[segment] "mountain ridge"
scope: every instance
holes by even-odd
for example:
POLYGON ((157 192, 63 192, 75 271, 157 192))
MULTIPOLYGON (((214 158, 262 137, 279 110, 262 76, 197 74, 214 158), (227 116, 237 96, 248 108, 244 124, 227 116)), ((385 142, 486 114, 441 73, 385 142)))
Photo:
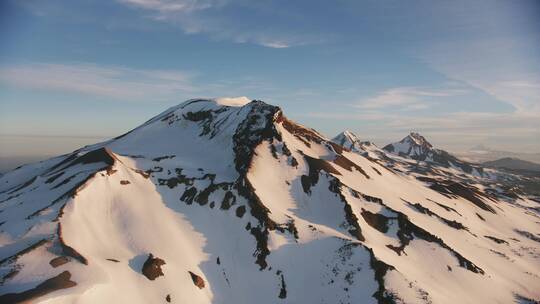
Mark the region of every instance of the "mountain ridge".
POLYGON ((427 172, 408 171, 409 164, 356 153, 329 140, 316 131, 289 120, 280 108, 257 100, 246 102, 194 99, 170 108, 131 131, 108 141, 84 147, 72 153, 20 168, 0 177, 0 241, 0 299, 88 303, 113 300, 120 303, 170 302, 219 303, 331 302, 394 303, 408 302, 437 303, 492 301, 514 301, 517 297, 537 299, 540 281, 526 272, 540 273, 535 236, 538 232, 533 202, 526 195, 491 192, 473 175, 452 180, 435 169, 427 172), (483 293, 494 286, 499 287, 491 294, 483 293), (502 258, 500 254, 510 257, 518 263, 502 258))

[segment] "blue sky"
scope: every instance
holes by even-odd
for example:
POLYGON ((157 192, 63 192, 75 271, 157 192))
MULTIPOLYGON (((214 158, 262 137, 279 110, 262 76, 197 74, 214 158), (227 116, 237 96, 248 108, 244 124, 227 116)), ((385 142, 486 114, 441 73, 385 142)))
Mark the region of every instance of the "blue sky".
POLYGON ((193 97, 248 96, 281 106, 288 117, 317 129, 330 138, 345 128, 379 144, 398 140, 412 130, 421 132, 435 145, 453 151, 464 150, 479 143, 503 150, 540 152, 540 1, 358 1, 126 0, 105 1, 37 0, 17 1, 5 0, 0 3, 0 156, 23 155, 50 155, 67 152, 81 145, 120 134, 138 125, 168 107, 193 97))

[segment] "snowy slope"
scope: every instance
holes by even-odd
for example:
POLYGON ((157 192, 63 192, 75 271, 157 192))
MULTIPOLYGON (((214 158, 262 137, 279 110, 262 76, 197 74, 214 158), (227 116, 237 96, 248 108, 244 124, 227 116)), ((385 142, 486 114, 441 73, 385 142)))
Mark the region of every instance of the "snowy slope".
POLYGON ((130 132, 112 140, 83 148, 72 153, 14 170, 0 178, 0 302, 93 303, 468 303, 507 303, 540 299, 540 228, 537 202, 519 194, 512 198, 490 194, 481 183, 459 183, 434 170, 421 176, 403 171, 378 158, 362 155, 328 140, 315 131, 288 120, 279 108, 262 102, 239 99, 191 100, 169 109, 130 132))

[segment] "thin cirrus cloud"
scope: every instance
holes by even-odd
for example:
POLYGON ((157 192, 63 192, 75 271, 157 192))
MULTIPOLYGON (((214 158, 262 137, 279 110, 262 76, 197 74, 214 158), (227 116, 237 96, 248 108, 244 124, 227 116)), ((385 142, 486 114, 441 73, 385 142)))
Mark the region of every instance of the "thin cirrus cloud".
POLYGON ((217 5, 219 1, 205 0, 118 0, 122 3, 160 12, 164 14, 172 12, 190 12, 198 10, 202 10, 210 8, 217 5))
POLYGON ((449 79, 456 80, 482 91, 496 99, 512 105, 517 112, 533 112, 540 113, 540 73, 536 70, 537 66, 532 62, 527 61, 528 57, 520 54, 520 50, 516 47, 516 43, 512 43, 507 40, 484 40, 476 42, 469 41, 461 44, 453 43, 454 44, 444 43, 433 46, 423 52, 423 59, 430 67, 444 75, 449 79))
POLYGON ((198 89, 193 85, 191 75, 182 71, 166 70, 147 70, 110 66, 105 66, 89 64, 29 64, 0 67, 0 83, 23 88, 67 92, 99 96, 122 100, 138 100, 147 99, 158 100, 168 98, 180 93, 189 93, 194 92, 198 89))
POLYGON ((438 98, 443 97, 447 97, 465 94, 467 91, 463 89, 438 89, 415 87, 398 87, 385 90, 374 96, 362 100, 353 106, 365 110, 379 110, 387 108, 391 108, 395 110, 416 110, 427 109, 438 98))
POLYGON ((299 26, 293 26, 288 23, 300 19, 291 12, 286 14, 280 13, 262 3, 252 3, 248 1, 213 0, 117 0, 122 4, 132 8, 141 10, 148 19, 160 22, 165 22, 178 27, 188 34, 205 34, 216 40, 226 40, 238 43, 249 43, 271 48, 279 49, 321 42, 325 40, 320 33, 312 33, 304 31, 296 32, 299 26), (256 18, 245 18, 246 15, 258 16, 256 18))

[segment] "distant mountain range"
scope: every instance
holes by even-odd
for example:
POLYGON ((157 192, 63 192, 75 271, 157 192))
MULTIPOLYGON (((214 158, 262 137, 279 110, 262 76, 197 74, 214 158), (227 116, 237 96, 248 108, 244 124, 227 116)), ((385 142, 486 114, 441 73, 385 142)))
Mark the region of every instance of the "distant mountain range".
POLYGON ((518 152, 503 151, 490 148, 483 145, 477 145, 464 152, 453 152, 456 156, 471 162, 480 163, 497 160, 503 158, 510 158, 519 159, 531 162, 540 163, 540 153, 518 152))
POLYGON ((489 167, 498 168, 502 168, 516 170, 540 171, 540 164, 519 159, 506 157, 508 158, 503 158, 493 161, 488 161, 483 163, 484 166, 489 167))

